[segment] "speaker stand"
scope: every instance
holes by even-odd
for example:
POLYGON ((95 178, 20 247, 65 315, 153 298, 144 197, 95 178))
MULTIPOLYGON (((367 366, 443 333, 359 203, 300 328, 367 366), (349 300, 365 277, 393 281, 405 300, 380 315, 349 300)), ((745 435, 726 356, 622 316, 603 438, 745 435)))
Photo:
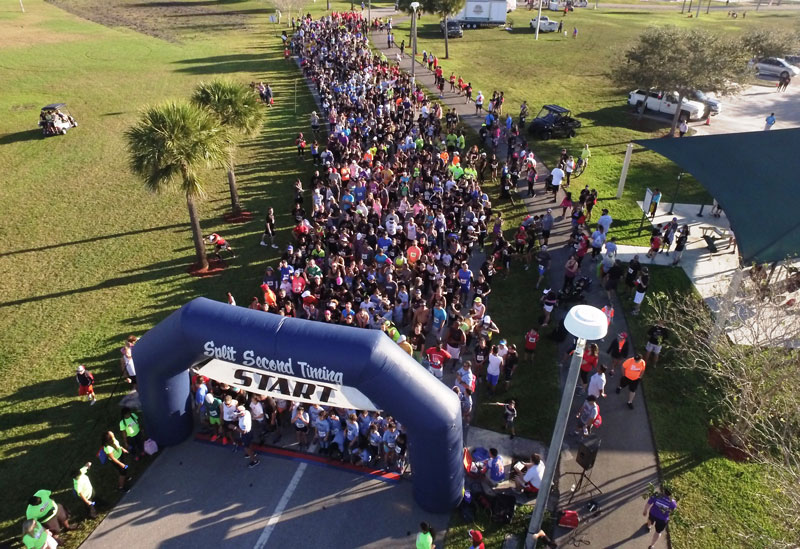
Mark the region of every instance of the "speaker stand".
MULTIPOLYGON (((591 469, 584 469, 580 472, 568 472, 564 474, 571 474, 569 475, 579 476, 578 480, 575 485, 575 488, 572 492, 567 504, 571 504, 575 496, 581 489, 585 480, 592 488, 600 494, 603 493, 595 483, 591 479, 587 473, 587 471, 591 471, 591 469)), ((591 489, 589 493, 591 494, 591 489)))

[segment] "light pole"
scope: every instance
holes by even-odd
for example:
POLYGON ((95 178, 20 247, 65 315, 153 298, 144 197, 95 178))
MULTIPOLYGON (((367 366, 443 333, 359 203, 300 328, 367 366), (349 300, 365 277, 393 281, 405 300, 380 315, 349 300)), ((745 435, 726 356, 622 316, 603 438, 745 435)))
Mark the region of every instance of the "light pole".
POLYGON ((563 389, 562 397, 551 441, 548 450, 544 473, 526 536, 526 548, 530 549, 536 547, 536 534, 541 530, 541 526, 555 474, 566 430, 570 417, 570 412, 585 347, 587 340, 600 340, 607 334, 608 322, 606 315, 600 309, 587 305, 576 305, 569 311, 564 321, 564 325, 568 332, 577 338, 577 343, 571 362, 566 382, 563 389))
POLYGON ((538 40, 540 23, 542 15, 542 5, 545 0, 539 0, 538 12, 537 19, 537 23, 535 31, 535 40, 538 40))
POLYGON ((417 10, 420 6, 420 2, 412 2, 410 6, 412 10, 412 56, 411 71, 412 83, 412 87, 415 81, 415 65, 417 45, 416 35, 417 31, 417 10))
POLYGON ((674 207, 679 191, 681 180, 682 180, 683 172, 680 172, 677 177, 677 179, 675 191, 671 205, 668 215, 672 215, 673 213, 674 207))

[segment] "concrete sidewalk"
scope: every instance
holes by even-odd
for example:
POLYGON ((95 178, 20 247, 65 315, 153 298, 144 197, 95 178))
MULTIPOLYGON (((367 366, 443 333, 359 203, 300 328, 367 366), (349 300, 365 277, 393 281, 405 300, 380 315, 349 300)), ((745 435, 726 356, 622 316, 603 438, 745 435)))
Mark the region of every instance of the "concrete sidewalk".
MULTIPOLYGON (((582 519, 581 525, 574 531, 556 530, 558 544, 589 544, 596 547, 642 547, 650 543, 642 526, 643 495, 647 493, 649 484, 658 484, 657 461, 643 391, 639 389, 633 411, 626 406, 627 392, 618 395, 613 391, 620 378, 618 372, 615 378, 608 378, 606 391, 609 396, 600 403, 603 425, 595 432, 602 442, 594 468, 590 471, 592 481, 603 491, 602 495, 583 489, 576 493, 572 503, 568 504, 576 478, 570 471, 581 471, 574 459, 580 442, 577 438, 568 436, 562 446, 559 475, 551 501, 559 509, 578 509, 582 519), (590 515, 584 511, 589 498, 598 502, 598 509, 590 515)), ((560 289, 566 261, 570 252, 566 246, 571 230, 569 219, 557 218, 550 239, 552 266, 547 286, 560 289)), ((517 190, 529 213, 542 216, 553 205, 552 195, 544 193, 542 180, 549 174, 537 154, 539 177, 535 197, 526 197, 526 184, 522 179, 517 190)), ((483 122, 483 116, 476 116, 473 103, 466 104, 464 97, 445 91, 440 101, 449 108, 455 108, 462 121, 477 131, 483 122)), ((610 342, 619 331, 629 331, 619 301, 613 304, 617 313, 604 341, 597 342, 601 351, 600 363, 609 364, 610 360, 605 352, 610 342)), ((592 263, 586 259, 581 272, 595 280, 585 302, 600 307, 607 305, 607 297, 595 275, 592 263)), ((374 45, 394 62, 399 49, 387 47, 386 32, 372 34, 374 45)), ((418 62, 416 69, 417 81, 429 90, 435 90, 435 76, 418 62)), ((542 295, 535 289, 535 270, 530 270, 531 303, 542 295)), ((568 310, 564 307, 557 309, 551 325, 556 327, 568 310)), ((391 9, 373 11, 373 17, 388 17, 394 13, 391 9)), ((401 68, 410 72, 411 61, 408 54, 401 59, 401 68)), ((575 396, 572 418, 584 401, 583 397, 575 396)), ((555 364, 551 366, 560 369, 562 387, 568 368, 555 364)), ((644 342, 634 342, 636 351, 644 351, 644 342)), ((502 161, 507 156, 503 145, 497 156, 502 161)), ((445 75, 449 75, 446 59, 440 61, 445 75)), ((569 337, 559 354, 569 346, 569 337)), ((394 17, 393 22, 403 21, 403 17, 394 17)), ((572 419, 568 431, 575 427, 572 419)), ((597 218, 600 214, 599 208, 595 212, 597 218)), ((537 144, 532 142, 534 153, 537 144)))

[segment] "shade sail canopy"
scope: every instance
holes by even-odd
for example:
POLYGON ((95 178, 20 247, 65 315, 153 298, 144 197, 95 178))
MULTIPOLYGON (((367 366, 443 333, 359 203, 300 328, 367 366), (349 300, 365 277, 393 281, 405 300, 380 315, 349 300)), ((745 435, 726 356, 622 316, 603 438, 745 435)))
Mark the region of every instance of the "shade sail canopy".
POLYGON ((719 203, 726 213, 736 237, 743 263, 769 263, 782 260, 800 253, 800 217, 796 214, 794 204, 800 190, 800 128, 692 137, 688 139, 662 138, 635 141, 640 145, 670 159, 697 179, 719 203))

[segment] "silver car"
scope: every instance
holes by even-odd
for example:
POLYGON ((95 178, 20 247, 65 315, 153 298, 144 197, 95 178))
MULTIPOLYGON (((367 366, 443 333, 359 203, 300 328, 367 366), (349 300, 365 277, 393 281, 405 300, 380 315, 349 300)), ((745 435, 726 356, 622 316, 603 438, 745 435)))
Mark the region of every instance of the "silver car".
POLYGON ((793 77, 800 75, 800 68, 797 67, 791 64, 782 58, 771 57, 762 59, 756 62, 755 65, 757 73, 761 75, 778 76, 784 78, 788 76, 793 77))

